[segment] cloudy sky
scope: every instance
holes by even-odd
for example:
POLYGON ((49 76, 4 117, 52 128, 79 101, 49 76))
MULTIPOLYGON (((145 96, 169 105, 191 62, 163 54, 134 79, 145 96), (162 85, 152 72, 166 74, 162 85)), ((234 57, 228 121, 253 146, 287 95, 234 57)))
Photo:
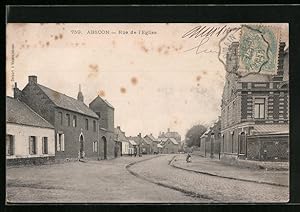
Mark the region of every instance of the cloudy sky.
MULTIPOLYGON (((227 30, 239 26, 239 24, 170 24, 7 24, 7 65, 6 69, 7 81, 7 95, 12 96, 12 87, 15 81, 22 90, 28 81, 28 75, 37 75, 39 83, 72 97, 77 98, 79 83, 87 105, 98 95, 107 100, 115 107, 115 126, 121 126, 128 136, 131 135, 152 133, 156 135, 161 131, 165 131, 169 128, 180 133, 183 138, 187 130, 195 124, 201 123, 210 125, 220 114, 220 105, 225 73, 223 64, 218 60, 219 42, 226 34, 227 30), (189 32, 196 27, 203 32, 208 29, 216 32, 208 36, 190 36, 189 32), (200 46, 197 51, 195 47, 200 46)), ((281 40, 287 41, 288 34, 287 25, 281 25, 281 40)))

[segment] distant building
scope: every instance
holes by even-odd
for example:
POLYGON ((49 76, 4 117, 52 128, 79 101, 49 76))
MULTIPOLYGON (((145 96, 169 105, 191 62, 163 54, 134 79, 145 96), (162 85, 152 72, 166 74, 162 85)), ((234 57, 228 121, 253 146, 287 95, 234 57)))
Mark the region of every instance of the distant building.
POLYGON ((150 154, 155 154, 159 153, 157 145, 158 145, 159 141, 159 140, 152 135, 152 133, 151 133, 148 135, 144 136, 144 139, 150 143, 150 154))
POLYGON ((160 141, 159 146, 161 146, 162 150, 161 148, 161 153, 166 154, 171 154, 178 153, 180 146, 178 142, 173 138, 159 138, 158 140, 160 141))
POLYGON ((47 121, 35 112, 27 105, 16 98, 6 97, 6 161, 7 165, 40 164, 51 162, 55 161, 55 132, 54 127, 47 121))
POLYGON ((140 132, 137 136, 133 137, 131 136, 127 138, 130 140, 134 140, 137 145, 135 150, 137 154, 150 154, 150 151, 151 147, 150 143, 141 136, 141 134, 140 132))
POLYGON ((130 153, 130 143, 126 136, 125 137, 125 132, 121 130, 120 126, 117 126, 114 130, 115 135, 115 139, 117 142, 121 142, 121 153, 122 157, 124 155, 130 155, 131 151, 130 153))
POLYGON ((208 128, 206 132, 201 136, 200 141, 201 142, 200 149, 200 154, 205 157, 218 158, 220 158, 221 148, 221 122, 219 118, 212 126, 208 128))
POLYGON ((170 128, 168 128, 167 132, 160 132, 158 137, 159 139, 162 138, 174 138, 177 142, 177 143, 181 144, 181 137, 179 133, 174 131, 170 131, 170 128))
POLYGON ((289 99, 288 60, 289 50, 284 51, 285 43, 280 43, 279 48, 279 54, 277 75, 274 76, 262 74, 251 74, 241 77, 237 76, 235 72, 231 72, 228 70, 238 70, 238 56, 237 54, 239 45, 238 41, 231 44, 227 57, 227 65, 226 82, 223 92, 221 110, 221 134, 222 132, 221 153, 222 157, 245 158, 255 160, 269 160, 273 161, 288 160, 289 132, 289 99))
POLYGON ((136 153, 138 153, 138 144, 133 140, 128 138, 129 144, 129 148, 128 151, 130 156, 131 154, 131 156, 135 154, 136 153))

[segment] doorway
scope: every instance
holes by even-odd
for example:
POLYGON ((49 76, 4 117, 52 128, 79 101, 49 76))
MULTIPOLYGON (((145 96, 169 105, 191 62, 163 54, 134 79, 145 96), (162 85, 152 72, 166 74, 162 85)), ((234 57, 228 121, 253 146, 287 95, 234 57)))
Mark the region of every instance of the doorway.
POLYGON ((107 159, 107 141, 105 137, 104 136, 102 137, 103 145, 104 155, 104 159, 107 159))
POLYGON ((80 159, 84 158, 84 142, 83 135, 81 134, 79 139, 80 143, 80 159))

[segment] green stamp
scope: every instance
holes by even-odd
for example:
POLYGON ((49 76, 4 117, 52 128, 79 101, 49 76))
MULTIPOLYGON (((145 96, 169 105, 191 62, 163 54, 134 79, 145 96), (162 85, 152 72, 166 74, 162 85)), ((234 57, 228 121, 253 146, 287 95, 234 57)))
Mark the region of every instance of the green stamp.
POLYGON ((276 74, 277 70, 278 57, 279 39, 279 31, 274 28, 266 26, 257 26, 243 25, 242 27, 240 41, 239 52, 240 58, 239 65, 241 71, 250 72, 262 73, 267 74, 276 74))

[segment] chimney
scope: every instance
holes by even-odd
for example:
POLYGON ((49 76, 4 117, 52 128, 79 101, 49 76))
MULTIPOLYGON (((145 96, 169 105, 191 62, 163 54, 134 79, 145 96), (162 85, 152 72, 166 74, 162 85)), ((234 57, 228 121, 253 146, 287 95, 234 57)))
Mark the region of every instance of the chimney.
POLYGON ((116 128, 120 130, 120 126, 116 126, 118 127, 116 128))
POLYGON ((167 132, 170 132, 170 128, 166 129, 169 131, 167 132))
POLYGON ((28 77, 28 83, 31 84, 37 84, 37 76, 33 75, 32 75, 28 77))
POLYGON ((138 137, 141 137, 141 133, 140 134, 139 132, 138 137))
POLYGON ((20 99, 22 95, 22 91, 17 88, 17 82, 15 82, 15 87, 13 88, 14 96, 15 99, 20 99))
POLYGON ((79 90, 77 98, 78 101, 84 102, 84 98, 82 93, 81 90, 81 86, 79 83, 79 90))

